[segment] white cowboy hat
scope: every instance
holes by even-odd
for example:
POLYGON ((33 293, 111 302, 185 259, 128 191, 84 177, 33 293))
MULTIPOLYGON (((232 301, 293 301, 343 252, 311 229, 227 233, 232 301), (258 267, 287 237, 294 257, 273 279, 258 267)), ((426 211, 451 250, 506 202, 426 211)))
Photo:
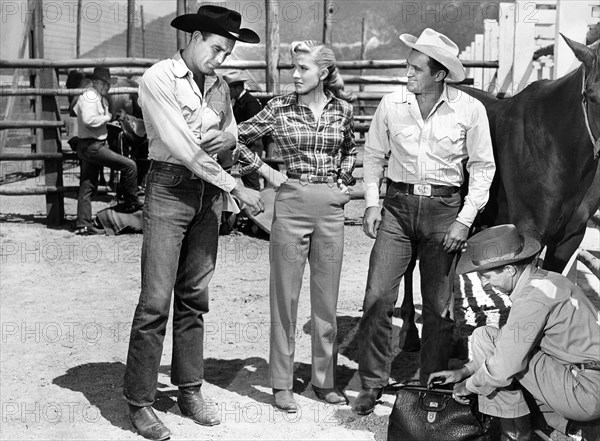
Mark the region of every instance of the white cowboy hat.
POLYGON ((403 34, 398 37, 406 46, 425 54, 439 62, 449 70, 447 80, 460 82, 464 80, 466 76, 464 67, 458 58, 459 48, 454 42, 444 35, 430 28, 426 28, 418 38, 409 34, 403 34))

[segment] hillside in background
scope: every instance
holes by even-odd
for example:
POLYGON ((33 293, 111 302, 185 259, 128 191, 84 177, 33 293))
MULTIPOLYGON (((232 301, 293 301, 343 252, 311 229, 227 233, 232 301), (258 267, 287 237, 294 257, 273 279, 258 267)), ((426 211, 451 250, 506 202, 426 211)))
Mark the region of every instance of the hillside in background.
MULTIPOLYGON (((483 19, 497 19, 499 1, 474 2, 438 1, 377 1, 342 0, 334 3, 333 43, 338 60, 352 60, 360 58, 361 27, 364 16, 367 30, 367 59, 386 59, 405 58, 407 54, 397 37, 402 33, 419 34, 425 27, 431 27, 451 37, 462 49, 472 42, 476 33, 483 33, 483 19)), ((322 39, 323 19, 323 1, 279 1, 280 38, 282 46, 281 55, 282 61, 290 60, 287 50, 291 41, 302 39, 322 39)), ((245 59, 249 60, 264 59, 264 47, 266 15, 263 1, 226 1, 228 7, 238 10, 243 15, 243 26, 253 29, 261 36, 262 43, 258 45, 237 44, 231 59, 245 59)), ((166 58, 176 51, 175 30, 169 26, 174 13, 148 23, 146 27, 146 58, 166 58)), ((100 44, 82 57, 112 57, 125 56, 126 36, 125 31, 100 44)), ((135 56, 142 57, 141 29, 135 28, 135 56)))

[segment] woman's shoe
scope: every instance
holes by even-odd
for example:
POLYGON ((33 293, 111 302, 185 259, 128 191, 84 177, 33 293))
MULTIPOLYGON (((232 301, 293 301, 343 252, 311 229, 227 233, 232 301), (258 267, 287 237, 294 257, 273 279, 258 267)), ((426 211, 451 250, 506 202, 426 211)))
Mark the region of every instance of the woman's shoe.
POLYGON ((313 390, 315 394, 318 399, 327 403, 335 405, 340 404, 348 404, 349 401, 343 392, 336 388, 320 388, 312 385, 313 390))
POLYGON ((273 389, 274 401, 275 407, 287 413, 296 413, 298 409, 298 406, 293 396, 292 390, 273 389))

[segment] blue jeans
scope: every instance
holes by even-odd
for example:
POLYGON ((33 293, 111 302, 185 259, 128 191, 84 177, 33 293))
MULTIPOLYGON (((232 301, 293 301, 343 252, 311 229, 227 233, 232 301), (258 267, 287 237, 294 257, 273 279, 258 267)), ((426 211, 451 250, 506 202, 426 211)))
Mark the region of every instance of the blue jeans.
POLYGON ((148 173, 144 211, 142 257, 141 265, 142 274, 140 298, 134 315, 129 345, 123 395, 129 403, 139 406, 149 406, 154 402, 158 379, 158 375, 171 300, 171 293, 174 292, 173 333, 173 345, 171 369, 171 383, 180 386, 199 386, 203 380, 203 314, 208 312, 209 295, 208 286, 214 271, 218 244, 218 229, 222 206, 221 189, 197 178, 192 178, 192 173, 186 167, 160 162, 153 162, 148 173))
POLYGON ((420 359, 421 363, 420 380, 425 385, 430 373, 447 368, 450 352, 454 323, 453 318, 453 284, 455 265, 455 255, 443 251, 442 241, 450 226, 456 218, 461 206, 461 198, 458 192, 450 196, 436 197, 426 197, 403 194, 392 184, 388 189, 382 212, 382 219, 371 254, 362 317, 359 327, 359 373, 363 388, 380 388, 388 384, 394 352, 392 332, 392 317, 399 294, 399 284, 415 252, 418 256, 421 281, 421 291, 423 302, 423 323, 420 359))
POLYGON ((80 184, 78 199, 76 227, 79 228, 92 225, 92 212, 91 199, 98 186, 98 176, 100 171, 104 166, 121 171, 120 185, 126 204, 133 204, 138 202, 137 193, 137 168, 134 161, 110 150, 106 140, 101 141, 90 138, 78 140, 77 153, 81 163, 80 184))

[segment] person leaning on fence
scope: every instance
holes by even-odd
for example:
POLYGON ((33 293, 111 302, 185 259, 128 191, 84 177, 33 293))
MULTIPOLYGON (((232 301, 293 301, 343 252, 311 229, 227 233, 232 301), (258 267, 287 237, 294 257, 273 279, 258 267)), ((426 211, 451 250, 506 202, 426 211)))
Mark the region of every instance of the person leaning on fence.
POLYGON ((419 259, 423 305, 423 324, 420 362, 420 381, 425 384, 431 372, 446 368, 452 348, 451 341, 453 333, 453 291, 455 255, 464 243, 476 215, 486 204, 495 168, 488 120, 483 103, 445 84, 447 80, 460 81, 465 78, 465 70, 458 58, 458 46, 447 37, 431 29, 425 29, 419 37, 403 34, 399 39, 409 48, 407 93, 400 91, 384 96, 375 113, 366 138, 364 158, 364 179, 366 207, 363 219, 364 233, 376 240, 371 253, 362 317, 359 327, 359 374, 363 386, 353 405, 353 411, 360 415, 370 414, 389 379, 394 349, 392 345, 392 316, 399 293, 399 284, 415 253, 419 259), (379 188, 385 166, 388 161, 388 189, 381 210, 379 206, 379 188), (465 163, 470 175, 467 197, 462 201, 459 189, 465 178, 463 168, 465 163))
MULTIPOLYGON (((355 183, 352 173, 357 153, 354 140, 352 94, 346 91, 331 48, 311 40, 291 43, 295 92, 272 99, 258 115, 239 125, 239 142, 247 146, 264 135, 271 135, 281 154, 287 170, 288 179, 277 192, 270 236, 270 301, 271 323, 269 368, 269 381, 273 390, 275 407, 289 413, 297 412, 297 404, 292 393, 294 355, 298 302, 306 260, 310 263, 311 333, 312 351, 312 386, 317 398, 331 404, 347 403, 347 398, 336 386, 337 338, 336 312, 344 244, 344 206, 350 199, 348 187, 355 183)), ((242 175, 262 167, 262 160, 255 154, 248 158, 247 150, 240 153, 242 175)))
POLYGON ((182 415, 201 425, 210 426, 221 423, 216 408, 204 400, 201 390, 203 379, 203 315, 208 312, 209 298, 208 286, 213 274, 217 255, 219 221, 224 197, 231 198, 230 193, 256 213, 265 209, 259 193, 240 184, 222 169, 214 157, 221 150, 233 151, 236 146, 237 129, 232 112, 226 83, 214 72, 231 53, 236 41, 259 43, 259 36, 249 29, 241 28, 241 15, 233 10, 213 5, 203 5, 196 14, 179 15, 171 23, 172 27, 192 34, 189 43, 171 58, 158 62, 146 71, 140 82, 139 101, 142 108, 149 141, 149 156, 152 162, 148 173, 144 211, 142 255, 142 281, 139 301, 134 315, 128 351, 123 390, 132 423, 139 434, 149 439, 167 439, 171 434, 150 407, 155 401, 160 363, 172 296, 174 292, 173 331, 173 346, 171 368, 171 382, 179 388, 177 402, 182 415))
POLYGON ((134 161, 112 151, 109 147, 107 141, 107 123, 113 118, 109 111, 106 96, 112 84, 116 79, 111 76, 108 68, 99 67, 94 69, 93 75, 88 76, 91 83, 83 94, 78 98, 73 110, 77 117, 77 126, 78 130, 77 153, 81 161, 81 172, 77 211, 76 234, 89 235, 103 232, 94 227, 92 221, 92 214, 91 199, 98 186, 98 175, 102 167, 108 167, 121 171, 120 185, 124 200, 124 204, 117 207, 118 211, 129 213, 136 212, 142 205, 137 198, 137 169, 134 161))
POLYGON ((477 393, 480 412, 500 418, 502 440, 532 440, 530 411, 538 411, 549 426, 565 434, 582 436, 585 441, 600 441, 600 326, 598 312, 579 287, 560 274, 536 268, 535 262, 541 246, 535 239, 520 235, 514 225, 503 225, 486 229, 467 240, 467 250, 462 254, 456 269, 458 274, 477 272, 484 286, 488 285, 510 296, 511 308, 505 325, 500 329, 490 326, 477 327, 471 337, 472 359, 460 370, 434 372, 430 375, 429 384, 454 384, 454 398, 464 404, 468 395, 477 393), (524 390, 533 397, 534 402, 526 402, 524 390))

